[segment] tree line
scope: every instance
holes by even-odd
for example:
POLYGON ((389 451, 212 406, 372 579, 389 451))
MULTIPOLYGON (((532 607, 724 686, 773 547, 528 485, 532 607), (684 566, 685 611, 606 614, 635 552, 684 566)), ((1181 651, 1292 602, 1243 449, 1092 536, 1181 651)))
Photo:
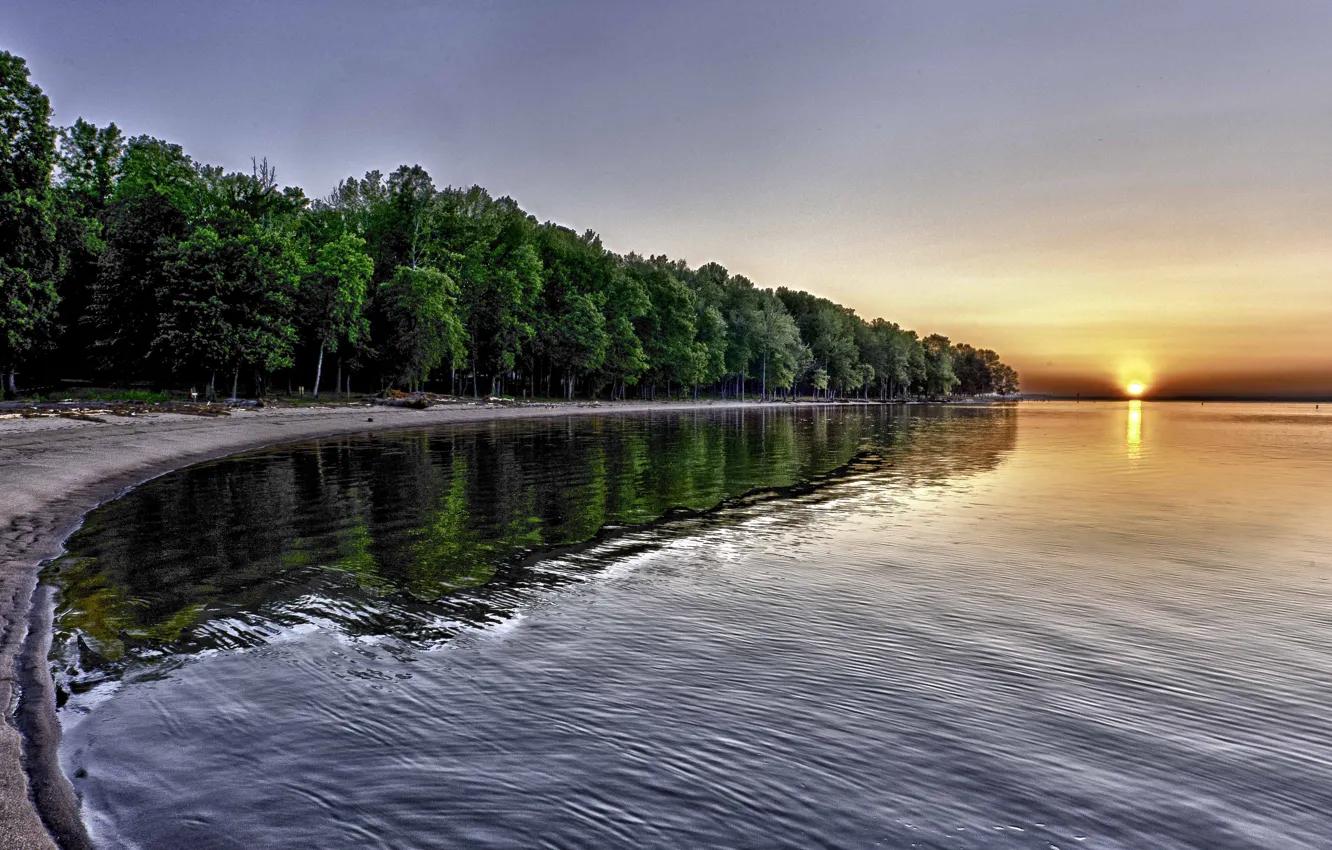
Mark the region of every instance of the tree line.
POLYGON ((863 320, 850 309, 804 291, 762 287, 714 262, 693 269, 680 259, 609 252, 595 233, 537 221, 509 197, 494 198, 480 186, 438 188, 418 164, 342 180, 328 196, 311 200, 300 188, 282 187, 265 159, 245 174, 198 162, 173 143, 79 120, 64 128, 52 126, 49 100, 30 79, 24 59, 0 51, 0 365, 8 395, 18 393, 17 372, 28 386, 73 374, 110 382, 263 394, 296 384, 350 393, 354 375, 360 388, 433 389, 459 394, 670 398, 705 393, 724 397, 805 395, 888 399, 1018 391, 1018 375, 992 351, 909 330, 883 319, 863 320))

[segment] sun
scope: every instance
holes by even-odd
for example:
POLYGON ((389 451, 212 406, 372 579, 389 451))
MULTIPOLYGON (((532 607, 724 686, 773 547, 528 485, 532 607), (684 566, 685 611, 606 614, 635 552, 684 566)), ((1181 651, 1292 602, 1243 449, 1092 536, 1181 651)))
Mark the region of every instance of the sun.
POLYGON ((1143 384, 1139 382, 1133 382, 1127 385, 1127 393, 1132 396, 1139 396, 1143 393, 1145 388, 1143 384))

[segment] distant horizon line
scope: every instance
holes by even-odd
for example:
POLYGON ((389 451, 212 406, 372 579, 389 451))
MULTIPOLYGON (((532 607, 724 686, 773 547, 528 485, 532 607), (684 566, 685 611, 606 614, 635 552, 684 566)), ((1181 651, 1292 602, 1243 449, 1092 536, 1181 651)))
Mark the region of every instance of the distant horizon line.
POLYGON ((1078 401, 1135 401, 1203 402, 1288 403, 1302 402, 1307 403, 1332 403, 1332 392, 1317 395, 1301 394, 1269 395, 1237 394, 1185 394, 1130 396, 1123 394, 1067 394, 1045 393, 1019 393, 1019 400, 1078 401))

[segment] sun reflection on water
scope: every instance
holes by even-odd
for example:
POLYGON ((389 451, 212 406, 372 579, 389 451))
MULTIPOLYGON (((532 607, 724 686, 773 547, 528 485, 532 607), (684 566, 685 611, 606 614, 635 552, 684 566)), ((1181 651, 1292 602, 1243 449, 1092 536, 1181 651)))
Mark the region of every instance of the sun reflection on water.
POLYGON ((1141 456, 1142 429, 1142 404, 1140 400, 1134 399, 1129 402, 1128 406, 1127 421, 1126 443, 1129 459, 1136 460, 1141 456))

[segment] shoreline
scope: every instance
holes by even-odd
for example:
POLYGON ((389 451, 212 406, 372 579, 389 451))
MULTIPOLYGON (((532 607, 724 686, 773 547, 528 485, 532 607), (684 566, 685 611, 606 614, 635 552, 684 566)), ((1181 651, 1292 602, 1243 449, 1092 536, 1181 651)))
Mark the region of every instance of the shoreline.
MULTIPOLYGON (((40 564, 61 554, 65 542, 91 511, 151 479, 191 465, 270 446, 349 434, 449 425, 481 424, 511 419, 546 419, 574 416, 797 406, 788 402, 714 401, 656 402, 571 402, 522 406, 477 404, 435 406, 425 410, 377 405, 304 406, 297 408, 234 408, 223 418, 157 412, 99 420, 58 417, 0 420, 0 700, 6 715, 0 727, 0 831, 11 850, 71 850, 91 846, 73 790, 58 763, 60 734, 46 654, 50 638, 50 603, 37 599, 40 564)), ((812 404, 830 407, 876 405, 880 402, 844 401, 812 404)))

